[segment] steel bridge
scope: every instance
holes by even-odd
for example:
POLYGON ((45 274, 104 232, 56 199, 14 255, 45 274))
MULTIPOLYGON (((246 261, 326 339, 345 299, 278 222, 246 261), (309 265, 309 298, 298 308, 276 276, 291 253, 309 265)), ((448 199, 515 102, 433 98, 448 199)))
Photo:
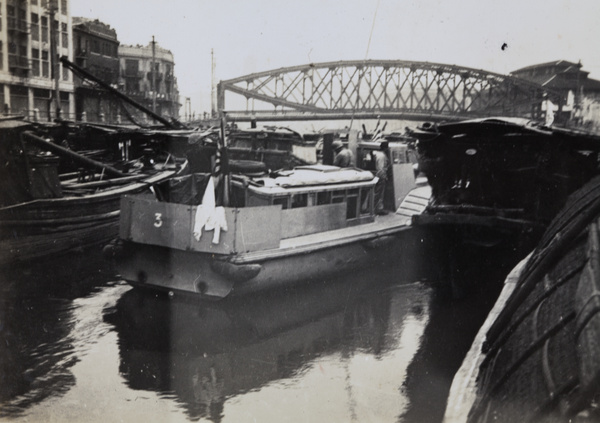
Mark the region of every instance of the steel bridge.
POLYGON ((560 93, 548 89, 538 84, 514 77, 461 66, 423 62, 388 60, 364 60, 360 61, 342 61, 301 65, 251 74, 219 82, 217 92, 217 106, 219 111, 225 111, 229 119, 240 121, 258 120, 270 121, 357 119, 377 118, 413 120, 453 120, 491 116, 507 116, 537 118, 541 116, 541 105, 546 97, 559 106, 565 102, 560 93))

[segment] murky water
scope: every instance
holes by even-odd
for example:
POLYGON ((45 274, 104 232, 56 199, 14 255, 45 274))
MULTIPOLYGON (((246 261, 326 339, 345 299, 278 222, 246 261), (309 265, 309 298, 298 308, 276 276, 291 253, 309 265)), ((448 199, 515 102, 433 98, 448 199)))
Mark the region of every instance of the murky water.
MULTIPOLYGON (((318 281, 301 287, 209 304, 187 299, 173 299, 137 291, 115 278, 109 266, 87 257, 78 261, 65 260, 35 269, 4 271, 0 307, 0 419, 35 422, 180 421, 244 422, 441 422, 452 377, 498 292, 505 271, 498 269, 496 276, 487 266, 469 277, 481 279, 480 289, 461 301, 449 299, 426 275, 394 268, 367 271, 337 280, 318 281)), ((420 267, 435 269, 438 263, 431 261, 420 267)))

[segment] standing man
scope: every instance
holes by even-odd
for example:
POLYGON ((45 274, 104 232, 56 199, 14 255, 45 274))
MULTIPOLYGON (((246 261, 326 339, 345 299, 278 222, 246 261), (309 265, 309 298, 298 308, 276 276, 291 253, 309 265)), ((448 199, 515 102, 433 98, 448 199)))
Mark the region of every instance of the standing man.
POLYGON ((384 208, 384 196, 389 173, 390 163, 388 156, 388 152, 389 146, 387 140, 380 143, 380 150, 373 150, 372 155, 375 165, 375 174, 379 179, 375 187, 375 207, 377 215, 386 215, 387 211, 384 208))
POLYGON ((336 154, 334 158, 333 165, 344 168, 345 167, 352 167, 353 156, 352 152, 344 146, 342 142, 338 140, 332 142, 332 147, 335 153, 336 154))

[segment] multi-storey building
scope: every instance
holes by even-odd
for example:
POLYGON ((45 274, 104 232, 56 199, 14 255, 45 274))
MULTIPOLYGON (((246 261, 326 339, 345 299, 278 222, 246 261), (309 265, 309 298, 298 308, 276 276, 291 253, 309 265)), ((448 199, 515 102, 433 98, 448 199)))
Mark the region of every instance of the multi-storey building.
POLYGON ((511 75, 537 83, 562 94, 566 101, 561 110, 562 121, 574 125, 583 126, 593 130, 600 130, 600 81, 589 78, 589 72, 582 70, 582 64, 561 60, 529 66, 513 71, 511 75))
MULTIPOLYGON (((116 31, 108 25, 96 20, 80 17, 72 17, 73 33, 74 63, 104 82, 115 88, 118 88, 119 72, 119 64, 118 51, 119 43, 116 31)), ((76 119, 93 122, 119 123, 121 115, 120 103, 104 89, 99 88, 94 84, 75 75, 74 79, 75 95, 75 107, 76 119)))
MULTIPOLYGON (((174 75, 174 61, 173 54, 168 50, 161 47, 156 43, 151 42, 146 46, 137 45, 137 46, 119 45, 120 71, 119 90, 148 109, 165 118, 178 118, 181 105, 179 101, 179 94, 177 86, 177 81, 174 75)), ((142 113, 135 112, 135 116, 144 119, 148 117, 142 113)))
POLYGON ((59 65, 54 79, 52 63, 52 37, 53 33, 57 57, 63 55, 70 57, 72 32, 68 0, 5 0, 0 3, 0 103, 3 115, 23 115, 44 120, 50 120, 56 117, 58 103, 53 101, 57 92, 60 100, 60 113, 63 118, 73 118, 74 113, 73 90, 73 79, 70 71, 59 65), (60 84, 57 91, 55 83, 60 84))

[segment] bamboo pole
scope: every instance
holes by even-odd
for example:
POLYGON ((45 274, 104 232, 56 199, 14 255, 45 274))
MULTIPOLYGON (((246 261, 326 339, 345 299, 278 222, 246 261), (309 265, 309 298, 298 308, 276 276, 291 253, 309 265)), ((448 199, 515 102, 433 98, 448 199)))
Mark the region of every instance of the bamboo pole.
POLYGON ((40 147, 52 152, 60 156, 65 156, 81 164, 104 171, 106 174, 117 177, 121 177, 130 176, 106 164, 90 159, 75 152, 48 141, 26 130, 23 135, 40 147))

